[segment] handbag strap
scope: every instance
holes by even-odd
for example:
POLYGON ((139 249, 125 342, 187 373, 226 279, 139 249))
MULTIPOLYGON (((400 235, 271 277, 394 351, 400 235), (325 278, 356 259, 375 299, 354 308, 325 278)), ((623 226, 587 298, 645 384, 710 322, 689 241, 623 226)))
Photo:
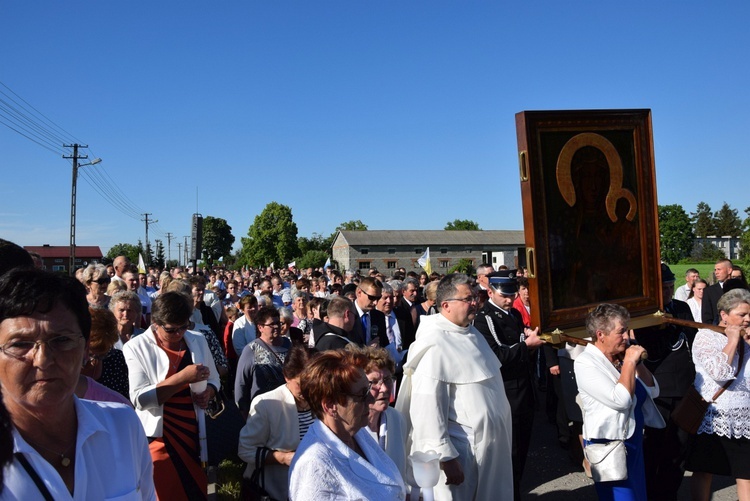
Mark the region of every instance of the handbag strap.
POLYGON ((265 491, 264 467, 267 454, 270 452, 270 449, 263 447, 258 447, 256 450, 256 466, 253 474, 258 486, 265 491))
POLYGON ((259 337, 256 339, 262 344, 264 348, 274 356, 279 363, 279 364, 283 366, 284 362, 272 348, 259 337))
POLYGON ((743 363, 745 351, 744 346, 744 340, 740 338, 739 342, 740 350, 737 368, 734 375, 734 379, 729 380, 716 392, 712 398, 711 402, 715 402, 718 397, 732 384, 738 375, 740 370, 743 363))
POLYGON ((15 455, 16 458, 21 464, 33 481, 45 500, 46 501, 54 501, 54 499, 47 487, 39 476, 38 474, 28 461, 26 457, 20 452, 16 452, 15 455))

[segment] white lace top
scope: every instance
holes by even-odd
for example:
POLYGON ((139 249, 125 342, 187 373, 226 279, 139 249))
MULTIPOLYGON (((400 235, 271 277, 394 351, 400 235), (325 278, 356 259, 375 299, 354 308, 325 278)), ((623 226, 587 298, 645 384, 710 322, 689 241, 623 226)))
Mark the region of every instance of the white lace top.
POLYGON ((750 363, 750 346, 745 344, 745 355, 743 364, 736 378, 734 376, 739 360, 739 348, 730 364, 726 355, 722 351, 728 339, 722 334, 706 329, 702 329, 697 332, 693 347, 692 356, 696 370, 696 377, 694 385, 704 399, 708 401, 729 380, 735 379, 730 386, 710 406, 697 433, 709 433, 732 438, 750 438, 750 371, 747 367, 750 363))

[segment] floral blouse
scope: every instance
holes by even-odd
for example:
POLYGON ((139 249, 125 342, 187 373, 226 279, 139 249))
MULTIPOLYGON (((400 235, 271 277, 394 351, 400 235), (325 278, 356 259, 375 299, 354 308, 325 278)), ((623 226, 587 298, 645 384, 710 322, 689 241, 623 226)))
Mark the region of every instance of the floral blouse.
POLYGON ((747 366, 750 362, 750 348, 742 339, 739 343, 744 344, 745 355, 738 374, 734 377, 739 361, 740 346, 731 362, 722 351, 727 343, 727 336, 707 329, 700 329, 697 334, 693 345, 692 356, 696 371, 694 386, 708 402, 727 381, 733 380, 730 386, 710 406, 697 433, 708 433, 733 438, 750 438, 750 371, 747 366))

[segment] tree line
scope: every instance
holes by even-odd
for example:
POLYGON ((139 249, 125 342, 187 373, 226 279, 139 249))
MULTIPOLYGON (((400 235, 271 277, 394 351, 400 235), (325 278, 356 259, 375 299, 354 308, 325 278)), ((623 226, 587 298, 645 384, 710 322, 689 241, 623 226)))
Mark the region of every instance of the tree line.
POLYGON ((708 203, 699 202, 695 211, 688 214, 680 204, 662 205, 658 206, 658 214, 660 234, 661 258, 668 263, 677 263, 681 261, 713 261, 725 257, 725 253, 710 243, 696 243, 695 238, 705 238, 711 236, 740 238, 740 260, 746 261, 750 260, 750 206, 744 210, 746 217, 742 220, 737 209, 732 208, 725 202, 719 210, 713 212, 708 203))
MULTIPOLYGON (((359 219, 341 222, 330 235, 314 233, 310 237, 298 236, 298 230, 290 207, 276 202, 270 202, 254 219, 248 230, 246 237, 241 237, 242 246, 236 253, 232 253, 232 248, 235 242, 231 227, 224 218, 209 216, 203 218, 202 261, 210 267, 220 260, 227 266, 239 267, 246 266, 261 267, 274 263, 276 267, 286 266, 290 262, 295 261, 298 268, 319 267, 323 266, 329 257, 329 250, 338 231, 366 231, 369 227, 359 219)), ((167 262, 164 256, 164 248, 161 240, 155 240, 155 251, 151 250, 150 243, 145 249, 140 240, 137 245, 119 243, 112 247, 107 254, 107 258, 112 259, 120 255, 128 256, 134 264, 138 262, 138 253, 142 254, 147 265, 154 265, 159 267, 172 266, 178 263, 177 258, 167 262)), ((444 230, 482 230, 475 221, 464 219, 456 219, 446 224, 444 230)))

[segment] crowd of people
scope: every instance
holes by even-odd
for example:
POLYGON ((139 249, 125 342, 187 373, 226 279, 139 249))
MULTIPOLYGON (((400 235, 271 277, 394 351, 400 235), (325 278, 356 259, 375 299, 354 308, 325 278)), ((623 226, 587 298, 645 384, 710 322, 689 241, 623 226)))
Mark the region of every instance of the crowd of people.
POLYGON ((746 418, 750 403, 745 344, 750 340, 750 294, 741 272, 726 259, 716 263, 713 286, 688 269, 685 287, 674 290, 675 277, 665 264, 662 268, 664 310, 673 317, 720 327, 699 329, 672 324, 630 330, 628 310, 617 304, 599 304, 584 319, 588 340, 558 350, 545 343, 531 320, 533 305, 524 271, 480 265, 475 276, 416 273, 400 269, 387 276, 372 268, 364 274, 327 269, 137 269, 122 255, 110 265, 92 264, 76 273, 77 280, 38 270, 23 249, 3 240, 0 244, 0 380, 2 385, 3 487, 0 499, 204 499, 207 495, 206 465, 212 444, 205 429, 223 412, 237 412, 244 425, 234 438, 238 456, 246 463, 241 496, 252 500, 261 493, 277 500, 359 499, 416 500, 420 497, 410 458, 415 453, 434 453, 439 460, 439 480, 433 488, 435 499, 519 500, 541 385, 549 396, 548 415, 557 428, 560 445, 583 453, 583 466, 594 478, 599 499, 675 499, 686 468, 692 472, 693 499, 710 499, 712 475, 731 475, 736 479, 739 499, 750 501, 750 427, 746 418), (723 394, 710 405, 697 434, 689 437, 669 418, 691 385, 708 401, 723 386, 723 394), (626 477, 608 481, 590 461, 596 446, 616 441, 627 450, 626 477))

